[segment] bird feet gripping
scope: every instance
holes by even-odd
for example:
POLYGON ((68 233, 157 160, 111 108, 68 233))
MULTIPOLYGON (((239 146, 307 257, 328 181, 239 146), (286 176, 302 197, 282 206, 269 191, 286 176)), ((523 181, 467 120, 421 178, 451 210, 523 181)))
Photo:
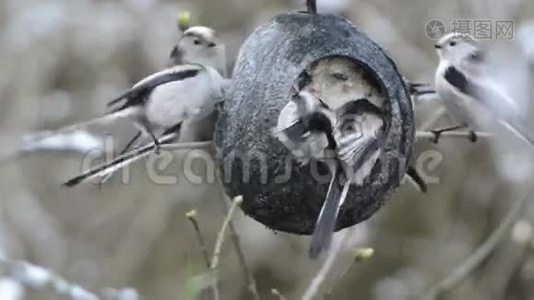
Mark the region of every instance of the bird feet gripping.
MULTIPOLYGON (((432 140, 433 143, 438 144, 440 138, 443 133, 452 131, 465 128, 467 126, 463 125, 460 125, 456 126, 433 130, 429 131, 434 135, 434 138, 432 140)), ((476 136, 475 134, 475 138, 470 137, 470 139, 472 142, 476 141, 476 136)), ((473 134, 475 133, 471 131, 472 135, 473 134)))

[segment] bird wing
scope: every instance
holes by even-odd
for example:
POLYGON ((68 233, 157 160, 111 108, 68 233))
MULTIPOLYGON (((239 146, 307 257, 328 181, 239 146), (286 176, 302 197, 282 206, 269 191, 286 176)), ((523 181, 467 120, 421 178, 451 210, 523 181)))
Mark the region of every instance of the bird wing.
POLYGON ((519 111, 517 104, 500 86, 497 82, 488 77, 483 76, 479 74, 476 76, 468 76, 462 71, 451 65, 446 70, 444 74, 445 80, 457 90, 463 94, 471 97, 474 99, 484 107, 488 108, 493 114, 506 117, 516 115, 520 112, 519 111))
POLYGON ((112 100, 106 106, 111 107, 124 100, 125 100, 124 104, 112 110, 110 113, 113 113, 135 105, 143 104, 146 99, 146 95, 156 87, 170 82, 181 81, 198 75, 198 74, 205 69, 199 65, 180 65, 160 71, 145 78, 136 84, 129 90, 112 100))
POLYGON ((532 147, 534 147, 534 137, 526 129, 516 121, 520 113, 517 103, 502 89, 500 85, 488 77, 481 76, 473 77, 478 79, 468 80, 467 77, 453 66, 450 66, 446 71, 444 76, 447 82, 464 94, 474 99, 484 107, 492 114, 496 115, 499 119, 500 123, 514 134, 532 147))
POLYGON ((360 134, 355 133, 344 137, 344 138, 337 140, 338 147, 337 151, 338 157, 347 167, 355 171, 359 170, 368 158, 379 149, 380 145, 379 139, 373 136, 360 134))
POLYGON ((380 147, 384 122, 381 110, 366 99, 359 99, 359 100, 348 102, 338 109, 338 119, 334 131, 334 137, 336 141, 338 158, 350 169, 357 171, 380 147))
POLYGON ((298 136, 298 133, 301 132, 300 136, 305 133, 302 131, 304 130, 303 125, 300 129, 298 124, 302 125, 302 123, 299 119, 297 111, 298 110, 296 102, 289 101, 282 109, 279 115, 276 128, 273 130, 273 134, 287 147, 286 143, 290 140, 290 136, 293 137, 298 136))

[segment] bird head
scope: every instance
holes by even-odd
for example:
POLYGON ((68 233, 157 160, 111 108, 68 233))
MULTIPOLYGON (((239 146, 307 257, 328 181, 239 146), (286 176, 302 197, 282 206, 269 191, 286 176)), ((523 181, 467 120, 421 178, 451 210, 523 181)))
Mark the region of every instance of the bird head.
POLYGON ((480 46, 479 42, 468 34, 456 33, 449 33, 441 38, 435 45, 435 47, 441 59, 446 59, 452 61, 460 61, 467 58, 471 57, 476 54, 480 51, 480 46))
POLYGON ((171 58, 174 64, 198 64, 212 67, 220 72, 224 77, 226 68, 225 47, 219 40, 216 31, 210 28, 202 26, 195 26, 184 31, 183 35, 178 42, 171 54, 171 58))

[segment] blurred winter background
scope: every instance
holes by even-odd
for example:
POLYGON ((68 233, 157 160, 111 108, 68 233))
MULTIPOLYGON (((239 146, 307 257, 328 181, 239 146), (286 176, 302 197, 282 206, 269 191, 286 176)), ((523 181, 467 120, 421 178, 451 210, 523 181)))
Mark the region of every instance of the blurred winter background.
MULTIPOLYGON (((86 185, 72 189, 62 188, 59 183, 80 172, 83 154, 89 149, 100 147, 107 132, 117 136, 117 143, 124 143, 133 133, 128 123, 101 128, 74 136, 61 137, 36 149, 30 134, 63 126, 102 114, 107 101, 137 80, 167 65, 170 49, 179 36, 175 21, 178 11, 190 10, 193 23, 217 28, 228 48, 228 62, 231 67, 241 43, 255 27, 281 11, 303 9, 302 1, 266 0, 196 0, 182 1, 160 0, 0 0, 0 156, 3 161, 0 171, 0 259, 24 260, 41 266, 92 291, 133 286, 144 299, 192 299, 205 271, 205 264, 192 227, 184 214, 194 208, 211 252, 224 216, 224 208, 219 187, 215 184, 200 185, 189 182, 180 173, 182 161, 175 159, 164 174, 178 174, 178 184, 157 185, 150 181, 141 162, 130 170, 130 183, 124 186, 117 178, 102 186, 86 185)), ((533 174, 532 152, 507 134, 473 144, 465 139, 443 139, 438 146, 422 139, 415 146, 418 164, 433 181, 427 195, 418 194, 411 185, 403 185, 374 217, 352 229, 325 284, 319 299, 412 299, 446 276, 479 246, 500 223, 512 205, 528 192, 533 174), (360 247, 373 247, 376 253, 372 258, 353 264, 353 252, 360 247)), ((534 71, 534 2, 525 0, 501 0, 451 1, 425 0, 394 1, 320 0, 318 9, 342 14, 359 26, 388 51, 408 78, 431 83, 438 59, 424 28, 429 20, 439 19, 449 26, 454 20, 513 20, 514 39, 497 41, 525 72, 522 78, 508 77, 509 81, 523 80, 534 87, 534 81, 528 74, 534 71)), ((275 288, 288 299, 300 299, 322 262, 311 262, 305 257, 309 238, 274 232, 238 212, 235 222, 246 257, 263 299, 273 299, 270 289, 275 288)), ((533 205, 527 205, 494 253, 457 287, 445 295, 447 299, 534 299, 534 244, 532 224, 534 217, 533 205)), ((219 274, 221 299, 252 299, 233 248, 229 240, 223 249, 219 274)), ((23 286, 2 266, 0 270, 0 299, 68 299, 47 289, 23 286)), ((423 126, 441 107, 439 101, 417 101, 417 120, 423 126)))

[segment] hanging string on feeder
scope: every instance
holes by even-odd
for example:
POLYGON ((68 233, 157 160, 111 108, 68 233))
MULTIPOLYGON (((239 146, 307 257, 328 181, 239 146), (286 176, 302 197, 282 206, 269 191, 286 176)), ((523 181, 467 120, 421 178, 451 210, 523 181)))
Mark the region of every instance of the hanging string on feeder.
POLYGON ((313 14, 317 14, 317 9, 316 0, 306 0, 307 9, 308 13, 313 14))

